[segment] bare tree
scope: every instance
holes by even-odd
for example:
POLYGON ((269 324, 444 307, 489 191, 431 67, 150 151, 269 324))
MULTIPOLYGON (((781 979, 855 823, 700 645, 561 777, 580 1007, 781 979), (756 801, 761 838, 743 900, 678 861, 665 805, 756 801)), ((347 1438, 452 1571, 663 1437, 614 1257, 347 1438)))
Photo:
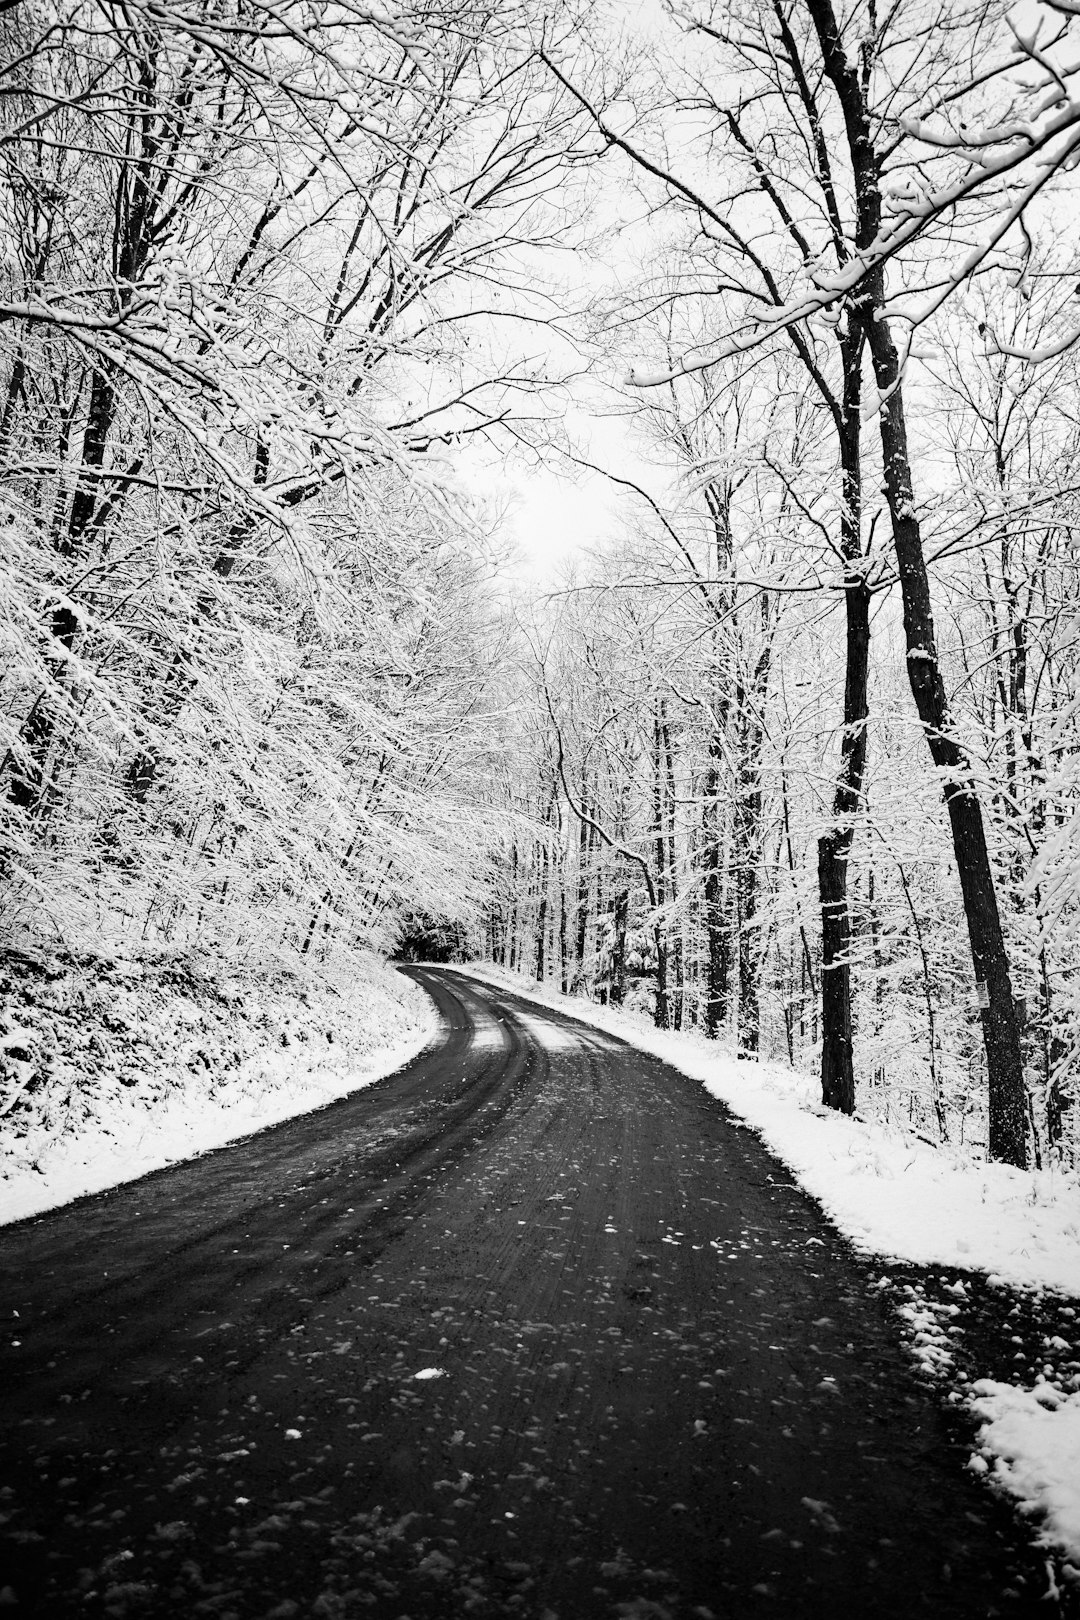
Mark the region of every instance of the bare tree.
MULTIPOLYGON (((856 364, 864 344, 873 367, 885 489, 903 608, 909 681, 934 765, 940 773, 963 894, 985 1039, 992 1157, 1025 1163, 1026 1104, 1016 1012, 975 773, 952 722, 939 663, 928 575, 914 493, 903 394, 907 348, 899 348, 892 332, 885 268, 944 208, 909 207, 899 225, 890 211, 898 177, 911 188, 902 118, 927 91, 956 85, 949 48, 960 36, 970 46, 987 24, 989 8, 977 4, 958 15, 931 7, 881 20, 854 5, 840 17, 829 0, 804 0, 796 7, 776 7, 729 33, 706 11, 681 6, 677 15, 690 30, 756 60, 764 80, 784 92, 777 103, 804 154, 799 181, 781 186, 764 154, 777 145, 773 128, 752 141, 744 129, 743 98, 737 84, 722 107, 710 96, 717 132, 751 169, 754 191, 764 191, 790 239, 799 244, 810 291, 792 295, 776 281, 734 207, 743 192, 719 201, 607 125, 579 89, 577 93, 615 147, 696 215, 704 233, 726 244, 757 271, 757 285, 738 284, 745 311, 712 346, 650 371, 635 366, 630 379, 637 387, 654 387, 784 334, 815 363, 812 340, 802 323, 831 307, 848 353, 844 398, 857 407, 856 364), (829 227, 823 243, 801 232, 803 181, 819 186, 829 227)), ((825 841, 820 868, 826 896, 836 886, 838 858, 846 851, 854 769, 861 768, 865 682, 847 681, 846 746, 838 781, 836 837, 825 841)), ((860 568, 861 544, 852 525, 853 469, 847 466, 845 568, 852 658, 857 671, 865 636, 860 568)), ((843 1016, 831 1042, 835 1058, 825 1075, 845 1103, 843 1016)), ((840 411, 837 424, 849 461, 857 441, 840 411)), ((834 978, 828 998, 835 1011, 843 996, 846 967, 834 978)), ((950 207, 974 189, 970 179, 952 187, 950 207)), ((564 85, 573 81, 550 53, 547 64, 564 85)), ((824 899, 825 924, 835 923, 838 909, 824 899)))

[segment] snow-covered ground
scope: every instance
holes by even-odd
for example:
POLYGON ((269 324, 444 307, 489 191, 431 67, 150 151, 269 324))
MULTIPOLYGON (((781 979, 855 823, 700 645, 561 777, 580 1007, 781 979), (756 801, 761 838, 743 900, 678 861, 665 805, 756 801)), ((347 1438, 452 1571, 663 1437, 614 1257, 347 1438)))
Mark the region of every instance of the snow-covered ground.
MULTIPOLYGON (((1080 1184, 1056 1171, 1021 1171, 975 1160, 947 1147, 935 1148, 901 1129, 849 1118, 821 1107, 817 1080, 781 1065, 740 1061, 701 1036, 657 1030, 645 1017, 562 995, 489 965, 473 964, 461 970, 624 1039, 699 1081, 755 1129, 858 1248, 870 1254, 927 1265, 985 1272, 991 1281, 1015 1287, 1080 1296, 1080 1184)), ((1039 1520, 1042 1536, 1074 1562, 1080 1580, 1080 1379, 1053 1382, 1044 1371, 1028 1389, 981 1378, 962 1392, 980 1424, 972 1467, 988 1473, 1039 1520)), ((1080 1361, 1080 1313, 1075 1341, 1052 1343, 1055 1365, 1067 1354, 1080 1361)), ((912 1342, 916 1355, 925 1355, 924 1334, 912 1342)))
POLYGON ((0 1224, 21 1219, 216 1148, 288 1118, 311 1111, 397 1070, 427 1044, 438 1027, 438 1015, 424 991, 373 956, 337 972, 311 973, 302 981, 272 989, 237 977, 228 982, 138 959, 53 963, 4 978, 0 1003, 0 1224))

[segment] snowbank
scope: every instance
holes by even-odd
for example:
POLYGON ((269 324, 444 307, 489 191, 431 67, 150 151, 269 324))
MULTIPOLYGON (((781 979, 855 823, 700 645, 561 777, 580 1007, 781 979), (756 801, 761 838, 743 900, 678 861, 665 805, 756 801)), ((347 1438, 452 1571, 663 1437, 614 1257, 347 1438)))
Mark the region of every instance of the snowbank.
MULTIPOLYGON (((989 1471, 995 1483, 1018 1500, 1023 1509, 1040 1518, 1041 1540, 1067 1548, 1080 1565, 1080 1392, 1064 1396, 1045 1383, 1029 1391, 985 1378, 975 1383, 972 1408, 983 1421, 978 1437, 979 1451, 971 1460, 976 1472, 989 1471)), ((1070 1572, 1080 1577, 1080 1567, 1070 1572)))
POLYGON ((218 977, 183 960, 11 956, 0 965, 0 1224, 23 1218, 202 1153, 298 1114, 308 1112, 396 1070, 423 1048, 439 1026, 435 1009, 423 991, 373 956, 335 971, 328 970, 272 986, 237 975, 218 977))

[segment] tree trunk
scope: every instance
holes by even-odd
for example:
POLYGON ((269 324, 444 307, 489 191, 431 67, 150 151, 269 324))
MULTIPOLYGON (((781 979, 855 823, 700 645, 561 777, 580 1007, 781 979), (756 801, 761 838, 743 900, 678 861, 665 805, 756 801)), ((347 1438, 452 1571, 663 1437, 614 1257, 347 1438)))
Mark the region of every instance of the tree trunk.
MULTIPOLYGON (((656 870, 656 900, 658 908, 665 908, 667 899, 667 862, 666 807, 661 740, 661 710, 659 699, 654 714, 653 761, 653 791, 654 855, 656 870)), ((656 993, 654 1019, 657 1028, 669 1028, 670 1013, 668 994, 668 952, 666 919, 656 916, 653 925, 654 946, 656 954, 656 993)))
POLYGON ((761 812, 761 790, 754 782, 755 768, 744 764, 737 818, 739 834, 736 853, 736 885, 739 995, 738 1018, 738 1052, 745 1056, 757 1056, 760 1040, 760 1015, 757 936, 756 927, 758 903, 758 834, 761 812))
POLYGON ((726 896, 722 828, 721 795, 723 783, 724 740, 730 715, 732 680, 729 655, 722 628, 733 611, 732 565, 733 549, 730 522, 730 487, 724 482, 712 480, 702 490, 711 524, 716 585, 711 601, 715 618, 710 665, 711 706, 707 769, 703 783, 701 825, 705 876, 703 898, 707 946, 705 982, 705 1028, 708 1038, 716 1038, 727 1017, 729 1008, 732 954, 731 909, 726 896))
MULTIPOLYGON (((593 828, 583 819, 579 819, 579 828, 575 952, 577 984, 584 987, 586 979, 585 958, 589 916, 589 905, 591 881, 591 859, 595 834, 593 828)), ((588 791, 587 768, 582 765, 581 804, 587 811, 589 802, 588 791)))
MULTIPOLYGON (((66 523, 54 537, 56 555, 66 561, 81 558, 91 532, 99 490, 95 479, 87 474, 100 470, 104 463, 109 433, 116 405, 115 386, 111 370, 100 367, 92 372, 86 425, 83 435, 80 472, 66 523)), ((14 807, 26 811, 41 809, 50 795, 47 779, 48 760, 59 722, 59 713, 43 692, 36 699, 22 725, 20 735, 22 761, 9 752, 6 762, 12 766, 7 796, 14 807)), ((55 605, 49 616, 49 632, 64 654, 72 652, 79 633, 79 618, 68 604, 55 605)), ((57 682, 67 682, 67 663, 62 656, 51 666, 57 682)))
POLYGON ((821 1079, 823 1104, 852 1115, 855 1105, 850 960, 850 912, 848 900, 848 868, 856 817, 862 797, 867 754, 867 694, 870 633, 870 594, 862 568, 860 423, 862 334, 851 331, 841 341, 844 382, 840 424, 842 481, 841 551, 845 566, 846 659, 841 758, 832 807, 832 824, 818 842, 818 881, 822 926, 822 1056, 821 1079))
MULTIPOLYGON (((868 344, 881 403, 878 413, 886 494, 901 588, 909 681, 935 767, 941 775, 964 904, 982 1022, 988 1074, 989 1156, 1022 1167, 1026 1165, 1026 1099, 1018 1025, 981 807, 968 758, 953 734, 944 683, 939 667, 928 578, 919 522, 916 518, 899 359, 888 321, 883 267, 879 264, 868 274, 855 301, 855 312, 868 344)), ((844 119, 856 195, 858 247, 866 247, 876 238, 882 219, 880 157, 875 151, 864 79, 849 62, 831 0, 805 0, 822 52, 825 72, 835 89, 844 119)))
POLYGON ((727 1016, 730 973, 730 942, 724 897, 724 873, 720 832, 721 747, 719 738, 714 731, 709 740, 709 764, 704 778, 702 807, 704 883, 703 902, 706 942, 704 1013, 705 1032, 709 1038, 716 1038, 727 1016))
MULTIPOLYGON (((133 36, 131 62, 139 97, 130 116, 130 143, 118 168, 113 203, 113 313, 121 315, 131 302, 133 285, 140 279, 155 241, 151 219, 170 181, 170 165, 159 163, 160 135, 155 49, 133 36)), ((92 540, 126 496, 122 480, 111 497, 102 497, 103 484, 93 475, 104 469, 108 444, 118 405, 116 364, 102 357, 92 367, 79 473, 65 523, 58 512, 55 551, 63 561, 78 561, 86 555, 92 540)), ((21 730, 21 762, 10 751, 3 762, 10 767, 9 802, 26 811, 43 810, 49 797, 48 760, 62 717, 44 692, 33 703, 21 730)), ((72 652, 79 635, 80 617, 65 603, 51 609, 48 624, 50 634, 64 654, 72 652)), ((25 394, 21 352, 5 406, 3 429, 7 439, 17 392, 25 394)), ((67 660, 61 655, 52 666, 57 683, 68 681, 67 660)))
POLYGON ((626 938, 629 902, 629 891, 621 886, 616 889, 613 908, 612 929, 612 943, 610 973, 610 1000, 613 1005, 622 1005, 625 999, 626 979, 626 938))
MULTIPOLYGON (((676 827, 675 820, 676 792, 673 751, 670 726, 667 719, 666 706, 662 698, 660 712, 660 735, 664 759, 665 833, 667 841, 667 870, 670 905, 673 909, 678 898, 676 871, 676 827)), ((681 920, 676 919, 673 944, 671 950, 672 986, 670 1001, 670 1026, 677 1030, 682 1029, 684 995, 683 934, 681 920)))
POLYGON ((538 885, 538 908, 535 958, 536 962, 535 975, 537 982, 542 984, 545 978, 546 968, 545 952, 548 906, 548 852, 546 842, 540 840, 537 845, 538 885))
POLYGON ((733 833, 739 987, 738 1050, 744 1056, 757 1056, 760 1044, 760 997, 759 974, 764 955, 757 929, 759 888, 763 841, 762 818, 761 754, 764 738, 763 711, 771 669, 768 598, 762 597, 762 624, 767 640, 755 664, 748 690, 740 684, 736 696, 736 708, 739 719, 739 760, 733 833))
POLYGON ((509 947, 509 957, 508 964, 510 971, 515 971, 518 965, 518 905, 519 883, 519 854, 516 839, 512 845, 511 858, 511 900, 508 919, 509 947))
MULTIPOLYGON (((986 1050, 989 1099, 989 1153, 992 1158, 1022 1167, 1026 1165, 1026 1097, 1019 1034, 1009 969, 981 807, 969 759, 950 731, 951 719, 939 662, 920 527, 914 512, 912 480, 897 356, 887 321, 870 318, 867 324, 879 393, 892 389, 879 414, 887 494, 902 591, 909 681, 934 764, 941 774, 964 905, 986 1050)), ((879 277, 875 310, 883 308, 879 277)))

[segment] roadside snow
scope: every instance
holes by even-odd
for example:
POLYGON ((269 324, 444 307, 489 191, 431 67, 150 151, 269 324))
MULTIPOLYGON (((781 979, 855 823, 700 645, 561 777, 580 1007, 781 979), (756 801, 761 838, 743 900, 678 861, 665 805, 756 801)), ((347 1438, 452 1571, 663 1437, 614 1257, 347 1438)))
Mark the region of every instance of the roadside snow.
POLYGON ((1080 1556, 1080 1392, 1063 1397, 1046 1384, 1027 1390, 984 1378, 973 1385, 972 1409, 983 1421, 978 1437, 979 1449, 971 1463, 980 1472, 988 1469, 994 1482, 1020 1501, 1024 1510, 1039 1516, 1042 1541, 1067 1548, 1074 1559, 1080 1556))
MULTIPOLYGON (((992 1283, 1080 1296, 1080 1186, 1055 1171, 1027 1172, 974 1160, 948 1147, 935 1148, 899 1129, 843 1116, 820 1105, 816 1080, 780 1065, 741 1061, 697 1035, 659 1031, 643 1017, 546 990, 488 965, 471 964, 460 971, 623 1039, 695 1079, 756 1130, 855 1245, 867 1253, 932 1266, 985 1271, 992 1283)), ((1030 1389, 980 1378, 962 1392, 980 1425, 971 1467, 1018 1500, 1022 1510, 1038 1522, 1041 1541, 1066 1552, 1065 1574, 1080 1581, 1080 1387, 1068 1393, 1041 1379, 1030 1389)), ((928 1374, 947 1377, 952 1363, 947 1336, 933 1316, 916 1303, 906 1308, 914 1354, 928 1374)))
POLYGON ((286 989, 239 983, 221 986, 188 974, 162 978, 157 966, 135 961, 53 964, 47 972, 5 980, 0 1018, 0 1137, 0 1225, 123 1183, 320 1107, 396 1071, 428 1044, 439 1024, 433 1004, 415 984, 372 956, 362 971, 310 977, 286 989))

